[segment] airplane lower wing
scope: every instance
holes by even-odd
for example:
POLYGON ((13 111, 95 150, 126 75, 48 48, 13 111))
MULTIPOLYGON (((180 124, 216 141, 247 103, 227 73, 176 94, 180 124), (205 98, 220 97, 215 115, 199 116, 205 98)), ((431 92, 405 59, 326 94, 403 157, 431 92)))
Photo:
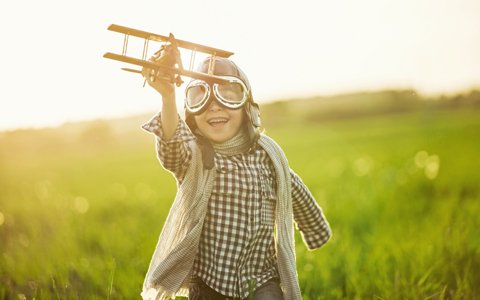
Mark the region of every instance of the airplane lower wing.
MULTIPOLYGON (((181 76, 185 76, 213 83, 228 83, 228 80, 218 76, 213 75, 209 75, 205 73, 197 72, 178 68, 170 67, 163 65, 157 64, 153 62, 140 59, 108 52, 103 55, 104 58, 120 61, 127 63, 136 65, 157 70, 161 70, 170 74, 177 74, 181 76)), ((126 68, 126 71, 141 73, 141 71, 126 68)))

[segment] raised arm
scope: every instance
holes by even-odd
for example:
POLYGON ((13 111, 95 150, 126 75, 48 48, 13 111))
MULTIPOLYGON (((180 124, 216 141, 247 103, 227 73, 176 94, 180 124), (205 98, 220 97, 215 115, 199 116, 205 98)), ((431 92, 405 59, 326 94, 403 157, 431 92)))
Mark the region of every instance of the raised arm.
POLYGON ((142 68, 142 74, 149 85, 157 91, 158 91, 162 98, 162 116, 161 121, 164 137, 166 141, 172 138, 178 125, 178 114, 176 106, 175 88, 173 83, 171 83, 170 79, 159 73, 151 69, 147 68, 142 68))
POLYGON ((142 74, 150 86, 160 93, 162 100, 162 111, 147 123, 141 126, 146 130, 156 135, 157 147, 157 155, 163 167, 173 173, 179 182, 182 181, 186 170, 191 160, 191 151, 188 145, 188 142, 195 139, 194 135, 190 131, 188 127, 183 120, 181 120, 178 114, 175 101, 175 89, 169 78, 165 78, 160 74, 150 69, 144 68, 142 74))

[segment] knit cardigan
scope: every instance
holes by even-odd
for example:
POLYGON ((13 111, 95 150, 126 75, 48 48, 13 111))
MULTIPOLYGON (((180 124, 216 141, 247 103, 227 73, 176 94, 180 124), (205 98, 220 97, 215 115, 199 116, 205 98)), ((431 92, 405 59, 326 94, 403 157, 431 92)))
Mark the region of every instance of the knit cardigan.
MULTIPOLYGON (((145 279, 142 294, 143 299, 155 299, 164 300, 178 296, 188 296, 188 289, 193 263, 196 256, 208 203, 216 176, 215 168, 205 169, 202 162, 202 153, 196 141, 188 141, 192 155, 192 159, 182 182, 178 187, 177 193, 161 233, 145 279)), ((277 188, 277 199, 275 223, 275 242, 278 268, 284 299, 289 300, 299 300, 301 296, 296 269, 292 202, 290 170, 287 159, 284 153, 274 140, 261 133, 258 143, 268 154, 275 168, 277 188)))

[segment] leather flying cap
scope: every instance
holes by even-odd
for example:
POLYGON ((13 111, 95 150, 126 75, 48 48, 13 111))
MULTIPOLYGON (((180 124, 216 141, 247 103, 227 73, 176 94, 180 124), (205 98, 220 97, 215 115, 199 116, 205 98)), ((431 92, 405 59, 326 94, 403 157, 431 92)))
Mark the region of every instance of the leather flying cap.
MULTIPOLYGON (((244 109, 249 120, 252 128, 248 128, 249 132, 256 131, 261 125, 260 121, 258 104, 254 102, 251 87, 247 77, 243 71, 232 61, 226 58, 220 57, 212 57, 210 56, 201 61, 196 69, 197 72, 209 73, 208 72, 211 60, 214 59, 213 75, 226 76, 232 76, 241 80, 249 90, 249 98, 244 108, 244 109)), ((186 123, 194 133, 195 131, 196 125, 192 114, 185 110, 186 123)), ((253 134, 252 139, 256 140, 256 134, 253 134)))

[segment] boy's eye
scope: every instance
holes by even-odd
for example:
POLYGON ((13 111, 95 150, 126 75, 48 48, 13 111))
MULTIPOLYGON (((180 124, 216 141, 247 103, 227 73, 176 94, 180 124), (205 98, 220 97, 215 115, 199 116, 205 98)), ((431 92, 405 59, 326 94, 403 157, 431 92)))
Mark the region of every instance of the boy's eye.
POLYGON ((233 82, 235 83, 231 83, 223 84, 218 86, 218 91, 221 97, 226 99, 230 101, 242 101, 244 98, 244 92, 243 88, 240 84, 233 82))
POLYGON ((187 89, 187 100, 189 105, 192 106, 196 105, 202 102, 203 101, 207 91, 205 87, 200 85, 196 85, 198 86, 193 86, 187 89))

